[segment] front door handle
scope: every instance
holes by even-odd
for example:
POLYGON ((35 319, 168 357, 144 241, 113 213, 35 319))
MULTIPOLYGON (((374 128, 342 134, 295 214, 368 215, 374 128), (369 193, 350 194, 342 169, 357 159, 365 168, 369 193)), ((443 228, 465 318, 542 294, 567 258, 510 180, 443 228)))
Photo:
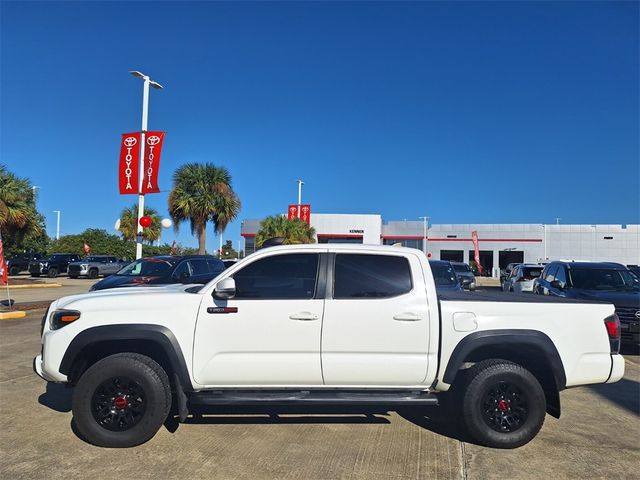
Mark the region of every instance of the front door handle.
POLYGON ((289 315, 289 318, 293 320, 304 321, 309 321, 318 320, 318 315, 310 312, 300 312, 289 315))
POLYGON ((419 314, 411 312, 402 312, 404 313, 397 314, 393 316, 393 319, 399 321, 418 321, 422 320, 422 318, 419 314))

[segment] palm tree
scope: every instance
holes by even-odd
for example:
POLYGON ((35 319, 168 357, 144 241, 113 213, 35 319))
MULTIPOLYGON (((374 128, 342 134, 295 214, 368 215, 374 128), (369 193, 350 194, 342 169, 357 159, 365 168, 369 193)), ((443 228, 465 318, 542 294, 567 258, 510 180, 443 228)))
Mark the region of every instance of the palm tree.
POLYGON ((10 243, 19 242, 27 236, 35 237, 44 234, 44 217, 36 210, 35 198, 31 183, 28 179, 18 177, 9 171, 5 165, 0 164, 0 227, 6 239, 10 239, 10 243))
POLYGON ((201 164, 193 163, 184 165, 176 170, 173 177, 173 186, 168 199, 168 209, 174 223, 174 227, 177 232, 181 222, 189 220, 192 234, 198 235, 199 253, 204 255, 206 247, 206 225, 209 221, 213 222, 215 232, 220 235, 230 222, 236 218, 240 210, 241 204, 239 198, 232 188, 230 172, 225 168, 216 166, 210 163, 201 164))
MULTIPOLYGON (((123 209, 120 215, 120 226, 119 230, 125 240, 135 240, 137 235, 138 217, 138 205, 135 204, 130 207, 123 209)), ((153 208, 145 207, 143 214, 151 218, 152 222, 151 226, 143 228, 143 239, 150 242, 156 241, 160 238, 161 230, 161 218, 157 211, 153 208)))
POLYGON ((302 220, 297 218, 289 220, 288 218, 282 215, 268 216, 261 222, 260 229, 256 235, 256 247, 260 248, 265 241, 271 238, 280 237, 284 238, 283 244, 302 244, 315 243, 315 229, 302 220))

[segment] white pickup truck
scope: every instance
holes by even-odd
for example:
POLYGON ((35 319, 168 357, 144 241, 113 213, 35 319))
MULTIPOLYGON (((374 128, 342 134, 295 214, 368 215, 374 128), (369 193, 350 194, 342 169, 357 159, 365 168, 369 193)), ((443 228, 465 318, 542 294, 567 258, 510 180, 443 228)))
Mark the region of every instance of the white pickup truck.
POLYGON ((237 405, 344 404, 385 406, 394 409, 438 404, 438 393, 453 389, 464 425, 477 441, 490 447, 513 448, 529 442, 541 428, 546 413, 560 417, 559 390, 578 385, 617 382, 624 374, 624 358, 619 355, 620 327, 612 305, 512 294, 500 301, 483 292, 455 292, 438 295, 426 256, 416 249, 331 244, 275 247, 262 250, 235 264, 206 285, 116 289, 65 297, 52 303, 42 323, 42 352, 34 360, 34 369, 44 380, 75 385, 72 402, 75 423, 82 437, 99 446, 124 447, 140 444, 152 438, 170 413, 184 422, 193 406, 237 405))

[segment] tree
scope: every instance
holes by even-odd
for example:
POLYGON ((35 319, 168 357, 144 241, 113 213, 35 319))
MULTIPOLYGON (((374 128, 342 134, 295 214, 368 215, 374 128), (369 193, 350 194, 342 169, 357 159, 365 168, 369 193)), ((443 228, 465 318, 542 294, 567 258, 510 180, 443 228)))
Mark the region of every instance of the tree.
POLYGON ((229 259, 234 259, 239 258, 238 254, 233 247, 233 243, 232 240, 226 240, 226 241, 222 248, 222 259, 226 260, 229 259))
POLYGON ((193 163, 184 165, 176 170, 173 177, 173 186, 168 199, 168 209, 174 223, 174 228, 177 233, 181 222, 190 221, 191 233, 198 236, 199 254, 204 254, 206 247, 206 226, 209 221, 213 222, 215 232, 221 234, 230 222, 236 218, 239 213, 241 204, 239 198, 232 188, 230 172, 225 168, 216 166, 210 163, 200 164, 193 163))
POLYGON ((31 183, 28 179, 18 177, 9 171, 5 165, 0 164, 0 228, 3 238, 3 243, 8 255, 22 251, 26 245, 46 245, 47 240, 44 223, 46 219, 36 210, 35 197, 31 183))
MULTIPOLYGON (((137 235, 138 217, 138 205, 135 204, 130 207, 123 209, 120 215, 120 228, 119 230, 125 240, 135 240, 137 235)), ((145 207, 143 214, 151 218, 152 222, 151 226, 143 228, 143 239, 149 242, 155 241, 159 239, 161 234, 161 218, 157 211, 153 208, 145 207)))
POLYGON ((283 244, 304 244, 315 243, 315 229, 302 220, 297 218, 289 220, 286 216, 279 215, 266 217, 260 224, 260 229, 256 235, 256 247, 260 248, 265 241, 271 238, 280 237, 284 238, 283 244))

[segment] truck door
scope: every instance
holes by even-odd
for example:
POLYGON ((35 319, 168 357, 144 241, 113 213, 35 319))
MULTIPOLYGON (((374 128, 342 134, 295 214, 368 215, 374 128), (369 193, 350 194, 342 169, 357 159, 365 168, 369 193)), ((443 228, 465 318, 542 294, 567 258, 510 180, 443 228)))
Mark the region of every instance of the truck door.
POLYGON ((387 254, 335 253, 329 260, 331 274, 327 283, 332 286, 330 294, 325 303, 325 311, 322 334, 322 365, 325 384, 339 386, 408 386, 421 384, 426 379, 429 332, 429 315, 424 275, 417 255, 387 254))
MULTIPOLYGON (((321 385, 320 345, 324 300, 322 295, 316 294, 321 250, 301 253, 284 253, 260 257, 249 263, 244 262, 241 269, 231 271, 236 285, 236 296, 228 300, 214 300, 209 294, 204 297, 199 311, 195 335, 193 363, 194 377, 199 384, 215 386, 288 386, 321 385)), ((222 274, 220 280, 230 276, 222 274)))

